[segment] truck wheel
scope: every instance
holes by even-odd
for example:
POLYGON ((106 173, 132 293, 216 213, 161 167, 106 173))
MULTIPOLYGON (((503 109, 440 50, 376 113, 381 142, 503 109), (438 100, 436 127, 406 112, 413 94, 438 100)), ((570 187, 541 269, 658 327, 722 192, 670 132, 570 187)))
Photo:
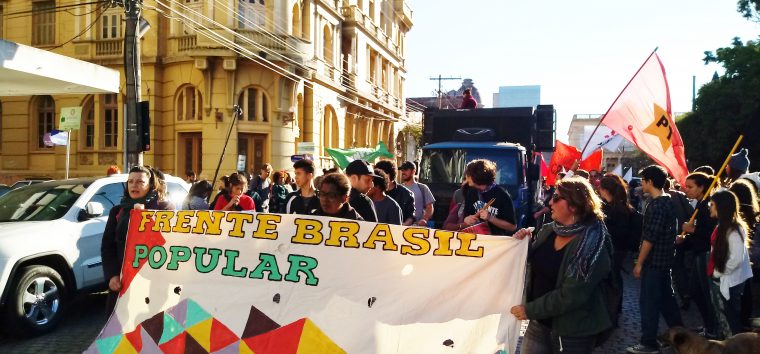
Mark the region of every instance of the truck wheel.
POLYGON ((17 335, 24 336, 35 336, 48 332, 54 328, 60 320, 66 303, 66 288, 61 276, 57 271, 47 266, 34 265, 23 268, 11 287, 5 311, 5 317, 9 325, 8 330, 17 335))

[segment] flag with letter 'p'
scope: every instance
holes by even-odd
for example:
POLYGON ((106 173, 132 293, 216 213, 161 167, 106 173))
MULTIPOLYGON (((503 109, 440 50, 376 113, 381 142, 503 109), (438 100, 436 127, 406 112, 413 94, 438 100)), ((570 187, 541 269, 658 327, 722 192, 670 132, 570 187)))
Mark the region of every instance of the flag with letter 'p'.
POLYGON ((676 180, 683 185, 688 172, 685 158, 684 145, 673 119, 668 84, 664 67, 657 54, 652 53, 620 95, 602 119, 602 123, 635 145, 659 164, 667 169, 676 180))

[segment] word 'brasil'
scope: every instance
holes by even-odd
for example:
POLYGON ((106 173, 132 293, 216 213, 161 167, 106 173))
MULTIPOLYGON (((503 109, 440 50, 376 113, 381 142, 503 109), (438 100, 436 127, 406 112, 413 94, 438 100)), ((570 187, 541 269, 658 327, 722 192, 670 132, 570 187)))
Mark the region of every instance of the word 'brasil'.
MULTIPOLYGON (((432 251, 434 256, 448 256, 483 257, 483 247, 472 248, 472 242, 478 238, 476 234, 412 227, 404 228, 398 240, 404 239, 399 245, 394 238, 390 226, 386 224, 376 224, 364 239, 359 239, 360 223, 348 220, 332 220, 325 223, 317 219, 297 218, 293 220, 296 228, 293 235, 289 235, 291 244, 322 245, 332 247, 378 249, 385 251, 398 252, 403 255, 419 256, 427 254, 432 251), (452 249, 452 241, 458 241, 458 248, 452 249), (430 237, 436 241, 434 250, 430 237)), ((227 237, 277 240, 280 236, 277 229, 282 220, 282 215, 257 213, 258 214, 228 212, 184 210, 180 211, 157 211, 141 210, 139 232, 145 231, 148 224, 155 220, 152 226, 152 231, 166 233, 179 233, 218 236, 223 235, 222 222, 232 224, 227 233, 227 237)))

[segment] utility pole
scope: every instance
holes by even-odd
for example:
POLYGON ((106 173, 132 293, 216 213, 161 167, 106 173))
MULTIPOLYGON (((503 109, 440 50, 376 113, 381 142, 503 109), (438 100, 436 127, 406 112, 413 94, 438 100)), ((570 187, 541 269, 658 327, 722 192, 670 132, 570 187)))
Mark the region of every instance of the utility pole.
POLYGON ((138 121, 138 103, 141 97, 141 84, 140 54, 138 38, 137 33, 142 4, 142 0, 124 0, 125 14, 124 61, 124 69, 126 82, 125 123, 124 147, 125 155, 125 173, 133 166, 143 165, 143 155, 138 145, 137 127, 138 121))
POLYGON ((437 80, 438 82, 438 92, 437 90, 438 96, 438 108, 441 109, 442 107, 442 85, 441 81, 444 80, 459 80, 462 78, 460 77, 443 77, 439 74, 437 78, 435 77, 431 77, 430 80, 437 80))

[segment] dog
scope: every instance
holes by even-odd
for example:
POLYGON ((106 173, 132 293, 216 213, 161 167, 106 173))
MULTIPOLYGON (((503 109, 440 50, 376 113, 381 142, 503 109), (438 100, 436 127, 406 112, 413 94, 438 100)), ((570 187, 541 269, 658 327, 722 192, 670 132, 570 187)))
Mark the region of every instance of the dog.
POLYGON ((681 354, 760 354, 760 333, 740 333, 722 341, 714 340, 708 340, 689 330, 682 327, 675 327, 668 330, 659 338, 664 342, 670 345, 676 353, 681 354))

